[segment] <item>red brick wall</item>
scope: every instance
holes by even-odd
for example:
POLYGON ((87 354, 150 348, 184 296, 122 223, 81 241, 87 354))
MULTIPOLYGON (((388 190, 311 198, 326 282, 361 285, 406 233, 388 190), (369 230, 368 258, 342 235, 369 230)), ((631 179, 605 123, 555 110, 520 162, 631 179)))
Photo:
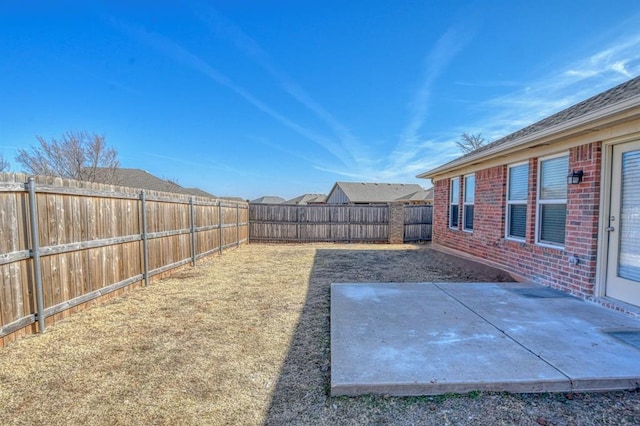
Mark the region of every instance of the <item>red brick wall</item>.
MULTIPOLYGON (((527 214, 527 229, 525 243, 505 239, 505 220, 507 165, 493 167, 476 172, 476 189, 473 233, 449 229, 448 224, 449 192, 449 179, 435 181, 434 220, 434 230, 433 241, 438 244, 466 252, 501 264, 510 270, 540 284, 564 290, 583 297, 593 296, 595 280, 599 201, 600 191, 601 143, 593 143, 571 149, 569 153, 569 170, 584 170, 583 183, 568 186, 566 232, 564 249, 544 247, 535 244, 536 194, 538 159, 533 157, 529 162, 529 190, 527 214), (575 256, 580 260, 577 265, 571 264, 569 260, 575 256)), ((461 188, 464 177, 460 176, 461 188)))

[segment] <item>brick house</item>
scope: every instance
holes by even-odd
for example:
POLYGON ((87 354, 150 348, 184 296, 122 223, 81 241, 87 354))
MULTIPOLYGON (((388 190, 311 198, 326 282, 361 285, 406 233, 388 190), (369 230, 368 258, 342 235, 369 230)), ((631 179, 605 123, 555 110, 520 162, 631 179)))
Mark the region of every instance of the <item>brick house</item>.
POLYGON ((630 80, 450 162, 418 176, 431 179, 435 187, 433 241, 434 245, 471 255, 496 264, 528 280, 564 291, 630 313, 640 315, 640 76, 630 80))

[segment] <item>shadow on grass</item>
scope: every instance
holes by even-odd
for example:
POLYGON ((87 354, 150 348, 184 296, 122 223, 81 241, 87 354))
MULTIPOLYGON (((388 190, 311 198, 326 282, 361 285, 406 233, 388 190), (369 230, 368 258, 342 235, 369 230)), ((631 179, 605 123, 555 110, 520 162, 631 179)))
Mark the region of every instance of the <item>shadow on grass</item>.
POLYGON ((507 273, 478 263, 462 259, 430 249, 429 246, 412 246, 406 249, 375 250, 359 249, 317 249, 309 280, 306 301, 291 341, 289 350, 273 392, 264 424, 271 425, 294 424, 339 424, 348 423, 383 424, 401 419, 406 421, 406 404, 428 411, 430 398, 388 398, 373 396, 354 398, 330 398, 330 284, 341 282, 362 283, 389 282, 496 282, 513 281, 507 273))

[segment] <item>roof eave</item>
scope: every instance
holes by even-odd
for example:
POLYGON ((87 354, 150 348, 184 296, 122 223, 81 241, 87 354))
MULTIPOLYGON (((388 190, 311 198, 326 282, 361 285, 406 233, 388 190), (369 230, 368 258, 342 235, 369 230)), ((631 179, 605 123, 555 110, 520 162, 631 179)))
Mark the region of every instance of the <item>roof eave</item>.
POLYGON ((640 109, 640 94, 617 103, 547 128, 531 134, 482 151, 476 154, 471 154, 448 163, 444 165, 420 174, 416 176, 417 178, 432 179, 441 174, 472 163, 488 159, 507 150, 515 148, 522 147, 542 139, 549 138, 562 133, 564 137, 570 136, 572 131, 579 130, 583 131, 582 127, 591 124, 597 124, 598 127, 602 127, 610 122, 614 122, 619 115, 635 108, 640 109))

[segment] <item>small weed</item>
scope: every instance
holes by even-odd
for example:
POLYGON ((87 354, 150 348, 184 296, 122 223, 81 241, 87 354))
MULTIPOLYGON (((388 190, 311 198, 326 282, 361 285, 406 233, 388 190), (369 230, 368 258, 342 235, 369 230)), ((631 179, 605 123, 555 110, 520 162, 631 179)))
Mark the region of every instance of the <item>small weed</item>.
POLYGON ((468 393, 467 396, 472 399, 476 399, 483 395, 482 391, 476 390, 475 390, 468 393))

